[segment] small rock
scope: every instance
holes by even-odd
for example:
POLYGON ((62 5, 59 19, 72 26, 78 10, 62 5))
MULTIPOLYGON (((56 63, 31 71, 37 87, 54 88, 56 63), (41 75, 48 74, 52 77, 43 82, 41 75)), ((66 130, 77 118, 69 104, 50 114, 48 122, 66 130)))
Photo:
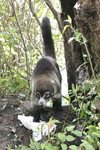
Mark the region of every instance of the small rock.
POLYGON ((12 114, 3 114, 3 116, 2 117, 8 121, 9 121, 9 122, 13 120, 14 118, 12 114))
POLYGON ((4 107, 1 108, 1 110, 4 110, 6 108, 6 104, 2 106, 4 107))
POLYGON ((0 145, 0 150, 7 150, 6 147, 8 145, 12 146, 12 142, 8 141, 6 141, 1 144, 0 145))
POLYGON ((0 123, 3 122, 4 118, 2 117, 0 117, 0 123))
POLYGON ((13 106, 14 107, 18 107, 20 105, 18 103, 14 103, 13 106))
POLYGON ((19 99, 24 100, 26 99, 26 96, 23 94, 21 92, 18 96, 19 99))
POLYGON ((0 100, 6 102, 8 100, 6 99, 2 99, 0 100))
POLYGON ((16 128, 17 127, 13 126, 11 131, 13 132, 11 133, 15 133, 16 132, 16 128))
POLYGON ((25 109, 26 108, 28 109, 26 110, 31 110, 32 107, 31 102, 32 101, 28 101, 28 100, 24 102, 25 109))

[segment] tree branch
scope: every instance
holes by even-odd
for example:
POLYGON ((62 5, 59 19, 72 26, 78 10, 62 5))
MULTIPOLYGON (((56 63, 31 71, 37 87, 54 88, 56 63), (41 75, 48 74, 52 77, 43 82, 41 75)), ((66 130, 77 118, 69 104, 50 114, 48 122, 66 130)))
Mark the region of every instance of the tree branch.
POLYGON ((50 0, 44 0, 47 5, 52 12, 56 19, 58 23, 59 27, 59 28, 62 34, 63 28, 61 23, 60 14, 60 13, 56 11, 52 4, 50 0))
POLYGON ((31 12, 36 19, 38 23, 38 24, 40 27, 41 29, 41 24, 38 18, 34 8, 32 3, 31 0, 29 0, 29 5, 31 12))
POLYGON ((2 52, 0 52, 1 57, 5 62, 11 71, 11 68, 13 70, 18 74, 24 79, 28 81, 29 81, 31 80, 23 76, 16 70, 12 67, 11 66, 8 62, 5 56, 5 53, 4 56, 2 52))
POLYGON ((17 25, 19 29, 19 32, 21 36, 23 42, 25 54, 26 59, 26 63, 27 73, 27 79, 28 77, 28 71, 29 73, 28 68, 28 60, 27 51, 25 43, 21 30, 18 20, 16 14, 13 2, 13 0, 11 0, 11 4, 13 11, 16 21, 17 25))

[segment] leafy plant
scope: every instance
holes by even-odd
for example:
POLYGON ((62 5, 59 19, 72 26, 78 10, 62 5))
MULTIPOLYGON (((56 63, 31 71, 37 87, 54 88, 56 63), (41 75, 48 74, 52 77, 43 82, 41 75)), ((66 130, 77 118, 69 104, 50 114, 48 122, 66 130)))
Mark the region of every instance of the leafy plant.
POLYGON ((82 43, 85 47, 89 61, 92 73, 94 78, 95 78, 95 76, 92 63, 91 60, 91 59, 88 48, 87 47, 87 43, 86 45, 87 41, 86 39, 83 35, 83 34, 78 32, 78 30, 73 28, 72 24, 72 20, 70 16, 68 14, 68 20, 64 20, 70 24, 68 26, 67 24, 64 28, 63 33, 65 32, 66 28, 70 27, 71 28, 73 33, 73 37, 72 37, 68 40, 68 44, 69 43, 74 40, 78 42, 82 45, 82 43))
MULTIPOLYGON (((100 95, 99 91, 98 91, 100 87, 100 83, 99 80, 97 80, 93 79, 93 80, 83 83, 83 85, 81 86, 76 86, 76 89, 74 85, 72 85, 72 90, 70 90, 71 95, 74 96, 74 100, 71 104, 73 109, 75 111, 76 111, 78 118, 77 118, 72 121, 77 121, 81 119, 83 121, 82 128, 82 133, 84 138, 82 140, 82 144, 80 145, 80 149, 84 149, 88 150, 89 149, 93 150, 100 149, 100 144, 99 140, 100 136, 100 122, 99 124, 100 113, 96 113, 96 106, 95 108, 94 103, 95 97, 97 97, 99 101, 99 95, 100 95), (78 105, 72 105, 72 104, 75 103, 78 105)), ((72 129, 73 131, 73 126, 72 129)))
MULTIPOLYGON (((40 143, 39 143, 35 141, 34 142, 31 138, 29 146, 19 146, 18 148, 16 145, 14 150, 51 150, 49 149, 55 150, 59 150, 59 149, 63 150, 67 150, 68 147, 74 149, 78 150, 76 146, 74 145, 67 146, 66 141, 69 142, 71 142, 75 140, 76 138, 73 136, 76 135, 78 137, 82 137, 82 135, 81 131, 75 130, 74 131, 75 126, 69 126, 65 127, 65 128, 63 132, 56 133, 54 132, 50 132, 52 133, 48 135, 48 139, 46 140, 44 140, 40 143), (66 132, 70 132, 69 134, 66 132)), ((50 122, 51 123, 61 123, 57 120, 53 121, 51 117, 50 122)), ((11 150, 11 147, 9 146, 6 148, 9 150, 11 150)))
POLYGON ((99 149, 100 149, 100 140, 99 142, 100 134, 100 123, 98 123, 98 126, 90 125, 85 128, 89 130, 83 134, 85 134, 85 138, 86 139, 82 140, 82 144, 80 145, 81 149, 82 147, 86 147, 87 150, 89 149, 93 150, 96 149, 94 150, 99 149))
POLYGON ((29 90, 30 93, 30 89, 28 85, 28 81, 20 77, 21 76, 15 73, 13 76, 9 76, 7 75, 11 72, 7 71, 9 72, 5 72, 4 76, 5 74, 5 78, 0 77, 0 82, 1 80, 0 85, 0 89, 6 92, 5 93, 5 94, 12 93, 17 93, 21 92, 27 95, 29 90))

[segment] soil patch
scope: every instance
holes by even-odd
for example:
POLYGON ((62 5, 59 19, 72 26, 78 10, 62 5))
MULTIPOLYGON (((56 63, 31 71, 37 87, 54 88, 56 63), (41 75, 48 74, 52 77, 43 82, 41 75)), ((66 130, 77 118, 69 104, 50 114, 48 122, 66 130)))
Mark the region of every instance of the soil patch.
MULTIPOLYGON (((32 137, 32 132, 25 128, 18 119, 18 115, 20 114, 20 115, 24 114, 28 116, 32 116, 32 111, 30 111, 30 106, 31 108, 30 101, 21 101, 18 97, 14 95, 15 96, 7 96, 4 98, 0 100, 0 150, 6 150, 6 145, 11 145, 12 149, 13 147, 14 149, 15 145, 29 145, 30 141, 30 140, 32 137)), ((71 124, 73 124, 72 122, 76 117, 76 115, 69 106, 64 106, 63 109, 64 109, 63 112, 59 112, 55 111, 51 108, 49 108, 41 109, 41 120, 46 121, 48 121, 48 118, 51 116, 53 116, 53 119, 56 119, 63 123, 57 124, 57 127, 56 132, 61 132, 62 130, 63 125, 65 124, 65 126, 71 124)), ((80 138, 76 138, 72 143, 66 143, 67 145, 74 144, 78 146, 81 143, 80 138)), ((77 126, 77 122, 73 125, 76 125, 77 128, 79 128, 79 126, 77 126)))

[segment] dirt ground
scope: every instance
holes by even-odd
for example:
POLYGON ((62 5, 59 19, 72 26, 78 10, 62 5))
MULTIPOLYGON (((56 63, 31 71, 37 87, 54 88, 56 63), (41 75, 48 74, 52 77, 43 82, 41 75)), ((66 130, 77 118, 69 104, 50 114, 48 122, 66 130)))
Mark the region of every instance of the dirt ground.
MULTIPOLYGON (((29 145, 30 140, 32 137, 32 132, 25 128, 18 119, 18 115, 20 114, 20 115, 24 114, 28 116, 33 114, 29 111, 30 109, 30 101, 26 100, 22 101, 16 96, 14 95, 10 96, 12 95, 8 96, 4 96, 6 97, 0 99, 0 150, 6 150, 6 145, 11 145, 12 149, 13 147, 14 149, 15 145, 29 145)), ((42 108, 41 113, 41 118, 43 121, 47 121, 48 119, 48 114, 49 114, 54 117, 53 118, 58 120, 63 123, 57 124, 57 127, 56 132, 61 132, 64 124, 65 122, 65 125, 73 124, 73 123, 72 122, 75 117, 76 119, 76 115, 69 106, 65 106, 63 107, 64 111, 62 112, 57 112, 51 109, 52 108, 43 110, 42 108)), ((67 145, 74 144, 78 146, 81 143, 81 139, 80 138, 76 138, 72 143, 66 143, 67 145)), ((79 125, 77 125, 77 121, 74 125, 76 125, 76 129, 77 127, 79 130, 79 125)))

